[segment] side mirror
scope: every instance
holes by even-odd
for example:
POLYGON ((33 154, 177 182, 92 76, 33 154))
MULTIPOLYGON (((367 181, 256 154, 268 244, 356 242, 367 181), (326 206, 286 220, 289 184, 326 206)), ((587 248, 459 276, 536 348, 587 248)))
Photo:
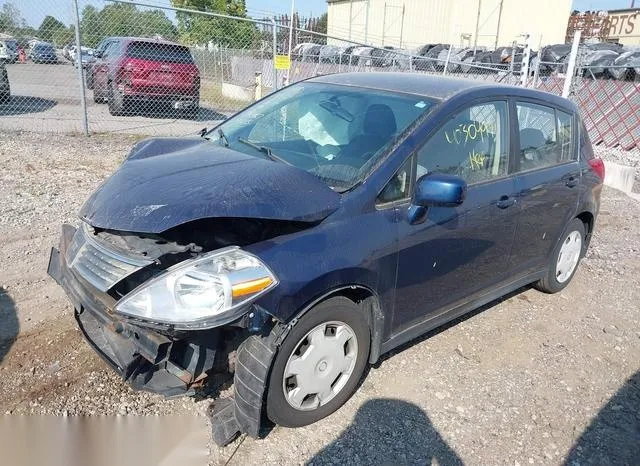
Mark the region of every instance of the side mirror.
POLYGON ((416 224, 421 223, 425 220, 428 207, 455 207, 463 203, 466 196, 467 186, 466 182, 461 178, 456 176, 443 174, 434 173, 425 175, 418 179, 409 211, 409 220, 411 224, 416 224))

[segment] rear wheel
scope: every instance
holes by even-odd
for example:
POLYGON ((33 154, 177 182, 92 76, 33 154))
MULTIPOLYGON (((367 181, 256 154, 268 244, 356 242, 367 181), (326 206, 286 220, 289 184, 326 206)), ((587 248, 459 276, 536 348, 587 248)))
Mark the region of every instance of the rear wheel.
POLYGON ((583 254, 585 246, 585 227, 583 222, 579 219, 573 219, 566 228, 550 259, 547 275, 536 283, 535 287, 541 291, 548 293, 554 293, 558 292, 567 286, 573 277, 576 271, 583 254))
POLYGON ((122 116, 126 114, 126 107, 124 97, 121 93, 117 92, 114 88, 114 83, 109 83, 107 102, 108 103, 109 113, 113 116, 122 116))
POLYGON ((358 306, 345 297, 335 297, 321 303, 302 317, 287 336, 275 357, 269 381, 267 397, 267 414, 270 419, 280 425, 291 427, 299 427, 313 423, 331 414, 346 402, 355 390, 367 364, 370 347, 370 333, 366 318, 358 306))

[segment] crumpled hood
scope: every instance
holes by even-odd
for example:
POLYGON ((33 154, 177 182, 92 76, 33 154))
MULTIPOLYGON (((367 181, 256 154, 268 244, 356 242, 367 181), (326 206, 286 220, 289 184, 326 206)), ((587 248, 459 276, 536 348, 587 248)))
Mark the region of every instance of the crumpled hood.
POLYGON ((158 233, 193 220, 218 217, 238 217, 316 222, 325 218, 339 207, 340 195, 314 176, 301 169, 232 150, 200 138, 153 138, 138 143, 122 166, 93 193, 81 209, 80 216, 94 227, 144 233, 158 233))

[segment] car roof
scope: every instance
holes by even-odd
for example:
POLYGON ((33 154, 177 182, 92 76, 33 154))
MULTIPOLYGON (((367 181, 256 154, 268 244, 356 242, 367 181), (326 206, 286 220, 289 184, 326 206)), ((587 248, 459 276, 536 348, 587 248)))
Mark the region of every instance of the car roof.
POLYGON ((542 99, 552 104, 575 110, 575 106, 568 100, 553 94, 521 87, 510 85, 491 83, 466 79, 401 72, 377 72, 359 73, 355 72, 325 75, 312 78, 307 81, 365 88, 375 90, 414 94, 436 100, 443 101, 451 98, 456 95, 471 91, 480 90, 487 91, 487 96, 511 96, 535 98, 542 99))
POLYGON ((148 38, 142 37, 121 37, 115 39, 119 39, 125 43, 138 42, 145 42, 159 44, 164 45, 168 45, 186 47, 185 45, 163 39, 148 38))

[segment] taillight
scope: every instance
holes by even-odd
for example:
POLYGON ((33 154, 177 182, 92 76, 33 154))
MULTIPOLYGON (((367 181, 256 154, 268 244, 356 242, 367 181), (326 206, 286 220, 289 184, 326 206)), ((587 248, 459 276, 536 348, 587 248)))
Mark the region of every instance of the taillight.
POLYGON ((605 176, 605 168, 604 163, 601 159, 597 158, 593 158, 593 159, 588 160, 588 163, 593 170, 598 176, 601 180, 604 180, 605 176))
POLYGON ((123 66, 123 70, 126 72, 134 73, 138 73, 144 71, 145 68, 143 64, 128 62, 123 66))

